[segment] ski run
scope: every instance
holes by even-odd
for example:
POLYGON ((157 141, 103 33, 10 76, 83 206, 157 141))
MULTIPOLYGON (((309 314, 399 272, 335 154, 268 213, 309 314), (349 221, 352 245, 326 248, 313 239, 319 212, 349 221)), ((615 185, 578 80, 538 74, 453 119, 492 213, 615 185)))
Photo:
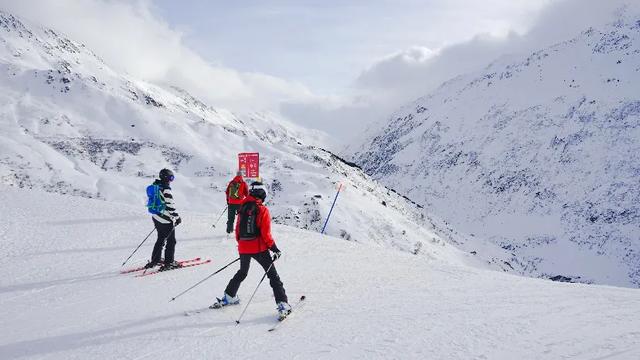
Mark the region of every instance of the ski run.
MULTIPOLYGON (((121 273, 120 263, 154 225, 139 207, 6 187, 0 188, 0 200, 7 210, 0 231, 3 246, 2 279, 0 286, 0 359, 320 359, 639 359, 640 348, 640 293, 635 289, 553 282, 479 269, 459 263, 321 235, 291 227, 274 225, 272 232, 284 256, 276 262, 292 304, 306 294, 304 309, 295 308, 289 320, 278 323, 272 291, 266 282, 257 292, 239 326, 234 323, 263 273, 255 261, 239 291, 241 306, 204 311, 197 316, 185 316, 185 312, 205 308, 222 295, 225 285, 239 267, 235 264, 171 303, 169 299, 238 256, 234 240, 211 228, 212 214, 183 213, 184 223, 177 231, 176 259, 212 259, 210 264, 140 278, 121 273), (268 330, 280 324, 276 332, 268 330)), ((143 245, 127 266, 133 267, 146 263, 153 241, 143 245)))

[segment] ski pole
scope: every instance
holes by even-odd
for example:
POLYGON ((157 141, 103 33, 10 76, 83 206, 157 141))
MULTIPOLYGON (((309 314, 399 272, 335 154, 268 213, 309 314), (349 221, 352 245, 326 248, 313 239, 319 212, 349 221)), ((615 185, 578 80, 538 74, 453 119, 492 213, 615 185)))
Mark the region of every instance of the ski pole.
POLYGON ((224 213, 227 209, 228 207, 228 203, 227 205, 223 210, 218 218, 212 226, 214 228, 215 228, 217 224, 222 217, 224 213))
POLYGON ((191 290, 202 283, 218 273, 225 269, 229 266, 241 259, 238 256, 238 258, 221 268, 205 278, 200 281, 189 288, 185 290, 168 301, 171 302, 175 300, 179 297, 191 290))
POLYGON ((260 281, 256 287, 254 291, 242 312, 239 317, 236 321, 236 325, 240 324, 240 321, 248 307, 257 291, 259 287, 264 280, 272 266, 274 265, 275 261, 275 259, 274 259, 263 275, 260 281))
POLYGON ((136 252, 156 229, 155 226, 154 228, 144 239, 133 252, 122 264, 123 267, 126 263, 136 252))

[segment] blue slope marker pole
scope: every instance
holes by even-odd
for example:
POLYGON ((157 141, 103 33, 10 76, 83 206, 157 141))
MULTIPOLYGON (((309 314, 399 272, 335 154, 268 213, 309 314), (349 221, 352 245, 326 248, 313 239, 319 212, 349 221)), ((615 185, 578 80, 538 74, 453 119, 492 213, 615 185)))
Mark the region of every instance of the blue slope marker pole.
POLYGON ((340 183, 335 197, 332 205, 329 212, 322 229, 321 234, 324 234, 325 230, 327 225, 333 209, 337 200, 337 199, 342 187, 342 183, 340 183))

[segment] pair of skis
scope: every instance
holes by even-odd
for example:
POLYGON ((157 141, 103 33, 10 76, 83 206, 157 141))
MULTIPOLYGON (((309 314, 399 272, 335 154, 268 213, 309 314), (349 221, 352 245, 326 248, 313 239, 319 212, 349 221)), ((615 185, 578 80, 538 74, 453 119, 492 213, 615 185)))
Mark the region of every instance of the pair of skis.
MULTIPOLYGON (((302 295, 296 303, 292 305, 290 313, 283 316, 281 315, 278 319, 278 323, 267 330, 270 332, 275 331, 284 321, 303 307, 305 303, 306 296, 302 295)), ((202 260, 199 256, 195 258, 177 261, 181 266, 167 271, 197 266, 210 263, 211 259, 202 260)), ((135 276, 136 277, 140 277, 152 275, 162 272, 158 269, 146 269, 144 265, 139 267, 122 270, 120 274, 125 274, 134 273, 140 271, 144 271, 144 272, 135 276)), ((208 309, 214 309, 213 305, 210 307, 193 311, 189 311, 185 312, 185 316, 188 316, 200 313, 208 309)))
MULTIPOLYGON (((272 332, 276 330, 284 321, 297 312, 304 306, 306 297, 305 295, 302 295, 298 301, 294 304, 292 306, 291 312, 287 315, 279 317, 277 323, 268 329, 268 332, 272 332)), ((221 309, 227 306, 218 307, 214 307, 214 305, 209 306, 209 307, 191 311, 186 311, 184 316, 190 316, 201 313, 209 309, 221 309)))
POLYGON ((204 260, 199 257, 190 259, 177 261, 180 266, 176 268, 162 271, 158 268, 154 268, 148 269, 144 267, 146 266, 141 266, 134 268, 123 270, 119 273, 123 274, 127 274, 136 272, 143 271, 143 273, 135 275, 135 277, 140 277, 152 275, 162 272, 191 267, 197 266, 209 263, 211 262, 211 259, 204 260))

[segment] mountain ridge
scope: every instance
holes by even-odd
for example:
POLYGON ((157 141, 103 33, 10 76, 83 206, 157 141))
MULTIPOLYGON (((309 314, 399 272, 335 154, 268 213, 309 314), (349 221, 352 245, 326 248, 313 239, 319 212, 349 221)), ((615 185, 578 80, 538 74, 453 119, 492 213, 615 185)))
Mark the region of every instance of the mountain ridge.
POLYGON ((621 8, 609 23, 590 27, 574 37, 524 55, 514 55, 500 58, 481 71, 451 79, 430 94, 408 104, 393 115, 383 130, 373 134, 352 157, 368 174, 420 202, 474 240, 462 246, 473 252, 485 239, 496 250, 486 250, 485 259, 505 264, 504 270, 543 277, 559 274, 581 281, 640 287, 640 249, 637 242, 640 219, 640 188, 635 180, 640 173, 637 166, 640 134, 640 100, 637 96, 637 84, 640 79, 640 11, 635 8, 621 8))

